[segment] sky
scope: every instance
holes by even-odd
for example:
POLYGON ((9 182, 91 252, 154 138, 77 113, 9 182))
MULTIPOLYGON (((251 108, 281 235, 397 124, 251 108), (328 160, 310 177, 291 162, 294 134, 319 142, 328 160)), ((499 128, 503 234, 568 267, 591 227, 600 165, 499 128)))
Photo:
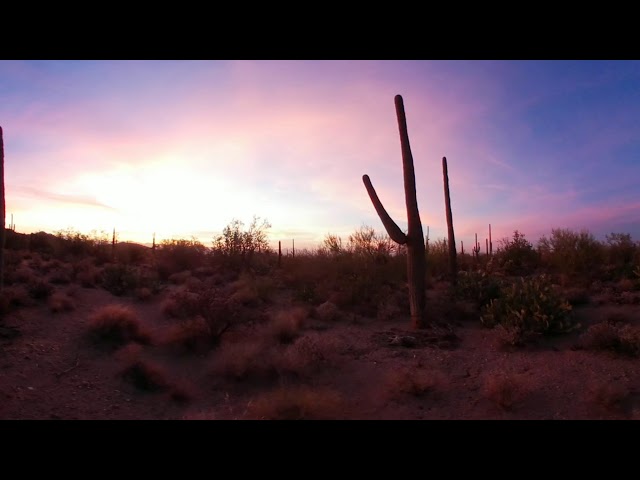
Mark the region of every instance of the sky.
POLYGON ((517 229, 533 243, 554 228, 587 229, 599 239, 612 232, 628 233, 640 241, 640 61, 507 61, 239 60, 117 61, 113 60, 35 61, 0 60, 0 124, 4 132, 7 225, 13 213, 17 232, 57 231, 69 227, 81 232, 117 230, 119 240, 150 243, 155 231, 157 240, 195 237, 207 245, 235 218, 249 224, 255 215, 270 222, 269 241, 286 245, 295 238, 296 248, 314 248, 330 233, 344 238, 364 224, 385 231, 362 183, 362 174, 368 174, 385 208, 403 231, 407 228, 401 151, 393 96, 402 94, 415 168, 419 213, 431 240, 447 237, 441 158, 447 156, 456 241, 471 246, 476 232, 483 246, 491 223, 494 244, 517 229))

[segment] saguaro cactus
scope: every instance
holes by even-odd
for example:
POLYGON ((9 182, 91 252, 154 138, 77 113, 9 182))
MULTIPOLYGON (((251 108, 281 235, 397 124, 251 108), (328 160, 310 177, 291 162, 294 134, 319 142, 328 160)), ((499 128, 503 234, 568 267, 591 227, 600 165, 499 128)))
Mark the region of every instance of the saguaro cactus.
POLYGON ((451 206, 449 185, 447 161, 446 157, 443 157, 442 162, 445 202, 446 216, 448 231, 449 264, 451 281, 455 285, 457 282, 457 256, 451 206))
POLYGON ((472 250, 474 258, 477 260, 480 252, 480 244, 478 243, 477 236, 477 232, 475 235, 475 244, 472 250))
POLYGON ((380 201, 368 175, 363 175, 363 182, 376 211, 391 239, 400 245, 407 245, 407 266, 409 285, 409 297, 412 327, 417 328, 422 328, 426 326, 426 299, 425 286, 426 264, 424 237, 417 202, 413 159, 410 147, 403 101, 401 95, 395 95, 395 102, 401 145, 404 181, 405 197, 408 221, 408 231, 405 235, 391 218, 380 201))
POLYGON ((491 224, 489 224, 489 255, 492 255, 492 243, 491 228, 491 224))
POLYGON ((4 155, 3 132, 2 127, 0 127, 0 208, 2 215, 2 222, 0 222, 0 293, 2 292, 4 279, 4 251, 6 234, 5 231, 6 211, 5 198, 4 169, 4 155))

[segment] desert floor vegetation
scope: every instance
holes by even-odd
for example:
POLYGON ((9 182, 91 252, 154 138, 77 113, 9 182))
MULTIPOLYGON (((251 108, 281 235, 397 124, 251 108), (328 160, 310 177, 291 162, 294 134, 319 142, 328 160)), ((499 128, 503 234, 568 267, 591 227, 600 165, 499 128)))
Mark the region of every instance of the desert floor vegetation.
POLYGON ((446 239, 432 239, 427 245, 427 328, 416 330, 411 327, 405 252, 386 237, 363 225, 345 240, 329 233, 317 251, 302 250, 281 257, 265 241, 266 222, 247 225, 234 221, 209 247, 195 240, 159 241, 155 249, 129 244, 114 247, 103 235, 85 235, 69 230, 53 235, 39 234, 6 250, 5 285, 0 298, 0 419, 185 419, 196 420, 241 419, 636 419, 640 408, 640 245, 625 234, 612 234, 602 243, 588 233, 557 229, 533 245, 521 231, 498 243, 492 255, 458 254, 458 284, 449 282, 446 239))

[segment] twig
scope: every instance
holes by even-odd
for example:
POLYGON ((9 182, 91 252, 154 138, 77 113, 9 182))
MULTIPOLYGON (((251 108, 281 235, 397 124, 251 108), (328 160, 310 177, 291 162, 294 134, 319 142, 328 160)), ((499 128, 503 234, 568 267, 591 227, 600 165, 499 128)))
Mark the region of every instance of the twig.
POLYGON ((76 364, 71 367, 61 372, 57 373, 56 372, 56 377, 59 378, 64 374, 65 374, 71 371, 79 366, 79 355, 77 355, 76 358, 76 364))

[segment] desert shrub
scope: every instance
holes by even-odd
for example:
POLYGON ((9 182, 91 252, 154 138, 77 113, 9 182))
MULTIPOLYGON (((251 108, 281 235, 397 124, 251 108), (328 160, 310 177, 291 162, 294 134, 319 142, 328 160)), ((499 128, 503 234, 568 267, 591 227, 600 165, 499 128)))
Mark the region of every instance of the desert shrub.
POLYGON ((187 351, 192 352, 201 351, 207 348, 210 344, 210 336, 211 334, 209 326, 203 317, 197 315, 197 317, 185 320, 177 324, 170 327, 164 338, 163 343, 169 346, 176 346, 187 351))
POLYGON ((66 311, 70 311, 75 309, 75 303, 72 298, 65 294, 61 292, 55 292, 49 297, 48 303, 50 310, 55 313, 60 312, 66 311))
POLYGON ((584 305, 589 303, 590 299, 589 294, 589 290, 585 288, 574 287, 565 290, 564 294, 568 302, 573 306, 584 305))
POLYGON ((300 307, 295 307, 285 310, 280 310, 272 314, 270 321, 266 328, 266 335, 276 339, 279 343, 290 343, 299 335, 300 331, 303 326, 307 316, 306 310, 300 307))
POLYGON ((72 279, 72 269, 66 266, 62 266, 64 267, 57 268, 53 270, 49 277, 50 282, 54 284, 63 285, 67 285, 71 283, 72 279))
POLYGON ((208 255, 206 247, 194 237, 190 240, 184 239, 179 239, 163 240, 156 248, 157 269, 161 279, 166 281, 172 274, 194 269, 201 266, 207 262, 208 255))
POLYGON ((439 374, 423 369, 419 368, 401 367, 403 368, 389 370, 385 376, 384 387, 389 397, 394 398, 401 394, 408 394, 414 396, 422 396, 435 392, 442 383, 444 381, 439 374))
POLYGON ((157 293, 160 289, 160 283, 156 272, 142 267, 119 264, 109 264, 104 267, 101 278, 103 288, 115 295, 120 296, 135 293, 138 289, 145 288, 149 289, 153 293, 157 293))
POLYGON ((315 317, 323 321, 332 321, 337 320, 340 316, 340 310, 333 302, 327 301, 314 308, 313 311, 315 317))
POLYGON ((524 340, 531 335, 541 335, 561 333, 574 330, 577 326, 572 317, 572 309, 568 302, 555 291, 546 275, 530 278, 519 278, 511 285, 504 288, 502 296, 492 300, 483 308, 481 318, 482 323, 487 326, 501 325, 508 331, 512 331, 518 339, 524 340))
POLYGON ((153 293, 151 289, 147 287, 140 287, 135 290, 134 294, 137 300, 142 301, 146 301, 150 299, 153 295, 153 293))
MULTIPOLYGON (((383 263, 389 260, 396 250, 396 245, 386 233, 382 233, 376 232, 374 228, 364 225, 359 228, 349 235, 346 251, 354 255, 366 258, 368 260, 383 263)), ((333 241, 328 236, 329 244, 333 241)))
POLYGON ((33 233, 29 234, 29 238, 28 242, 30 251, 35 252, 46 254, 52 254, 54 251, 54 242, 55 238, 51 235, 41 231, 42 232, 33 233))
POLYGON ((9 307, 13 307, 28 306, 34 303, 26 287, 24 286, 13 285, 9 287, 5 287, 2 292, 2 295, 6 302, 9 307))
POLYGON ((187 270, 188 271, 184 271, 171 274, 168 278, 169 282, 176 284, 182 284, 186 283, 187 279, 191 277, 191 272, 187 270))
POLYGON ((637 283, 632 280, 627 278, 623 278, 618 281, 616 285, 616 290, 619 292, 630 292, 636 290, 636 284, 637 283))
POLYGON ((161 367, 147 360, 139 358, 126 365, 121 371, 121 375, 139 389, 151 392, 164 391, 170 389, 170 384, 167 379, 167 374, 161 367))
POLYGON ((511 374, 503 374, 497 373, 486 377, 483 387, 483 392, 486 398, 490 400, 500 407, 505 410, 511 410, 525 399, 530 392, 530 388, 524 377, 511 374))
POLYGON ((479 307, 486 305, 491 301, 500 297, 504 283, 502 279, 483 270, 473 270, 468 272, 464 271, 460 271, 458 275, 458 279, 455 292, 459 298, 473 302, 479 307))
POLYGON ((162 304, 161 308, 164 314, 170 317, 177 318, 185 318, 197 315, 200 301, 197 294, 184 288, 183 288, 172 291, 162 304))
POLYGON ((232 379, 240 381, 250 379, 276 379, 279 373, 278 356, 275 348, 262 340, 253 339, 244 342, 223 344, 217 351, 212 364, 210 373, 216 376, 220 375, 232 379))
POLYGON ((115 261, 118 263, 122 263, 128 265, 139 265, 145 263, 151 257, 151 248, 134 243, 124 242, 116 244, 114 252, 115 254, 115 261))
POLYGON ((634 326, 607 321, 591 325, 581 337, 579 346, 586 349, 595 350, 605 350, 624 355, 634 357, 640 356, 640 329, 634 326))
POLYGON ((280 356, 275 359, 278 369, 281 374, 292 374, 298 377, 312 375, 318 371, 337 365, 339 361, 338 353, 344 346, 341 342, 334 337, 315 332, 311 332, 303 336, 296 338, 294 342, 286 346, 285 350, 280 352, 280 356))
POLYGON ((207 325, 207 338, 211 345, 216 345, 223 334, 235 324, 243 320, 242 308, 233 298, 228 296, 224 290, 214 285, 203 284, 194 291, 181 290, 174 292, 163 306, 163 310, 167 315, 185 318, 202 317, 207 325))
POLYGON ((132 267, 121 264, 110 264, 104 267, 102 274, 102 287, 114 295, 121 296, 134 291, 139 285, 139 279, 136 270, 132 267))
POLYGON ((448 240, 443 238, 432 241, 425 245, 426 251, 428 268, 427 273, 432 277, 438 278, 449 274, 449 259, 448 240))
POLYGON ((233 219, 223 230, 222 234, 214 238, 212 250, 215 259, 227 267, 236 270, 246 269, 253 266, 254 258, 257 253, 264 253, 268 254, 270 250, 267 238, 267 232, 271 225, 267 220, 260 221, 260 217, 254 216, 252 222, 245 231, 244 227, 244 223, 237 219, 233 219))
POLYGON ((337 256, 344 253, 345 249, 342 244, 342 240, 340 236, 333 234, 329 233, 324 236, 323 242, 319 249, 320 254, 327 256, 337 256))
POLYGON ((21 266, 14 270, 12 274, 12 278, 13 282, 18 283, 30 283, 36 280, 37 276, 35 272, 30 268, 25 266, 21 266))
POLYGON ((606 256, 608 265, 611 269, 612 278, 633 278, 634 261, 640 253, 640 247, 632 239, 630 234, 616 233, 612 233, 606 236, 607 247, 606 256))
POLYGON ((553 229, 550 238, 542 237, 538 243, 538 249, 546 267, 554 272, 574 276, 578 275, 582 278, 587 279, 597 278, 601 276, 604 253, 604 246, 594 238, 592 234, 585 230, 578 233, 567 229, 553 229))
POLYGON ((107 251, 109 244, 109 238, 107 233, 103 231, 99 232, 94 230, 87 234, 82 233, 72 228, 69 228, 55 232, 56 241, 56 252, 58 256, 84 257, 97 255, 103 251, 107 251))
POLYGON ((296 386, 292 387, 281 387, 276 390, 261 395, 250 402, 247 408, 247 418, 271 420, 299 420, 322 419, 337 419, 343 417, 344 402, 340 394, 330 389, 316 389, 306 386, 296 386))
POLYGON ((131 342, 135 342, 143 344, 149 343, 151 339, 149 332, 142 326, 138 318, 133 310, 127 306, 116 304, 112 304, 101 308, 93 313, 89 318, 88 329, 89 335, 95 343, 102 343, 117 346, 131 342))
POLYGON ((46 280, 42 279, 35 279, 28 284, 28 288, 29 294, 32 298, 40 300, 41 299, 47 299, 54 289, 46 280))
POLYGON ((504 271, 507 275, 525 275, 533 273, 539 264, 539 258, 538 254, 531 243, 526 239, 524 234, 515 229, 512 239, 501 239, 499 248, 496 253, 495 258, 498 264, 504 271))

